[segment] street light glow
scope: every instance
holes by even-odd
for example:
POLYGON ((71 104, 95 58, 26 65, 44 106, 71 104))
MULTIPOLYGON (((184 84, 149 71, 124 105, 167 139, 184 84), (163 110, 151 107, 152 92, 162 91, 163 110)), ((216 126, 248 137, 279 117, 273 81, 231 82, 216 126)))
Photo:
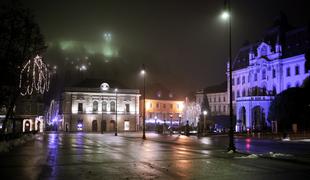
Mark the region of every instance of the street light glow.
POLYGON ((207 115, 208 112, 205 110, 203 111, 203 115, 207 115))
POLYGON ((145 69, 141 70, 140 74, 141 72, 141 75, 145 75, 145 70, 143 70, 145 69))
POLYGON ((224 20, 228 20, 226 19, 230 18, 230 15, 228 11, 224 11, 223 13, 222 11, 221 18, 224 20))

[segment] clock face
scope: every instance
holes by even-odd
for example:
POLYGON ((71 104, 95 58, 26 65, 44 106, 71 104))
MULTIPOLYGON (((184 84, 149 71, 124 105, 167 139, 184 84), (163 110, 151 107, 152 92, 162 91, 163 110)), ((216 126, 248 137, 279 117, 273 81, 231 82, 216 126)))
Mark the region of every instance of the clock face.
POLYGON ((106 91, 110 89, 108 88, 110 88, 108 83, 102 83, 100 87, 102 89, 100 90, 106 91))

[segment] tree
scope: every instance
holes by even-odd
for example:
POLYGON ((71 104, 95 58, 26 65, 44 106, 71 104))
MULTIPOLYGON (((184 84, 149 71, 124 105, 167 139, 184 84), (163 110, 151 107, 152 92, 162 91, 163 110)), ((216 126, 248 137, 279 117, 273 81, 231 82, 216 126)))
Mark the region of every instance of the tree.
POLYGON ((7 120, 13 116, 13 110, 17 99, 19 95, 19 88, 18 88, 20 68, 26 60, 34 57, 38 54, 40 54, 46 50, 45 42, 41 33, 38 24, 34 20, 34 16, 30 10, 25 8, 17 1, 9 1, 1 4, 0 11, 0 84, 0 103, 1 107, 5 107, 6 111, 6 116, 3 122, 3 126, 2 130, 5 130, 6 126, 7 120))
POLYGON ((273 101, 272 102, 269 109, 268 120, 271 121, 277 121, 282 131, 284 132, 290 129, 292 124, 300 124, 298 125, 306 129, 309 119, 309 108, 308 106, 310 102, 308 92, 306 88, 290 88, 286 90, 277 95, 273 101))

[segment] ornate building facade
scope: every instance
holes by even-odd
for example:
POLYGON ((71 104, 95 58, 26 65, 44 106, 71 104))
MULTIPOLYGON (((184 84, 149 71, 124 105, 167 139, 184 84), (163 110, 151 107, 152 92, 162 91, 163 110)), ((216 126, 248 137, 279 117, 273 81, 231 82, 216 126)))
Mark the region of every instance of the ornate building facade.
MULTIPOLYGON (((269 107, 275 96, 276 95, 289 88, 301 86, 305 78, 309 76, 309 72, 305 68, 305 50, 310 47, 309 34, 307 28, 294 28, 287 24, 286 16, 280 16, 275 22, 273 26, 265 31, 263 38, 258 42, 250 44, 248 43, 240 48, 233 60, 232 69, 232 91, 233 111, 236 117, 236 131, 257 130, 263 130, 273 125, 268 119, 269 107)), ((215 101, 220 102, 219 98, 222 94, 226 101, 221 101, 226 107, 224 113, 229 116, 229 68, 230 64, 227 64, 227 88, 225 92, 219 91, 207 94, 212 113, 221 108, 216 107, 215 101)), ((196 92, 196 101, 202 103, 203 93, 196 92)))
POLYGON ((102 132, 114 132, 117 126, 117 131, 121 132, 128 131, 134 131, 138 130, 139 124, 139 99, 140 95, 139 90, 129 89, 111 89, 107 83, 102 83, 100 87, 96 88, 67 88, 63 94, 62 105, 62 110, 63 118, 61 128, 65 131, 102 132))

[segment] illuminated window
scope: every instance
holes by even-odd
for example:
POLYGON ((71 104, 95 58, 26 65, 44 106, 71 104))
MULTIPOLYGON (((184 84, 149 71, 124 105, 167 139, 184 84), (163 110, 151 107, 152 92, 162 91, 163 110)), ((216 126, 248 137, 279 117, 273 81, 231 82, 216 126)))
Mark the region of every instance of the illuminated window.
POLYGON ((286 76, 289 77, 290 75, 290 70, 289 66, 286 70, 286 76))
POLYGON ((110 103, 110 110, 111 112, 115 112, 115 102, 113 101, 111 102, 110 103))
POLYGON ((102 103, 102 111, 106 112, 107 110, 107 103, 108 102, 104 101, 102 103))
POLYGON ((266 70, 263 70, 262 73, 262 80, 265 80, 266 78, 266 70))
POLYGON ((126 112, 130 112, 130 105, 129 104, 125 104, 125 110, 126 112))
POLYGON ((93 110, 94 112, 98 111, 98 101, 94 101, 93 104, 93 110))
POLYGON ((124 122, 124 129, 125 131, 129 131, 130 129, 130 121, 126 120, 124 122))
POLYGON ((274 68, 272 71, 272 77, 275 78, 276 78, 276 72, 274 68))
POLYGON ((299 75, 299 66, 295 66, 295 75, 299 75))
POLYGON ((78 112, 82 112, 83 110, 83 103, 78 103, 78 112))

